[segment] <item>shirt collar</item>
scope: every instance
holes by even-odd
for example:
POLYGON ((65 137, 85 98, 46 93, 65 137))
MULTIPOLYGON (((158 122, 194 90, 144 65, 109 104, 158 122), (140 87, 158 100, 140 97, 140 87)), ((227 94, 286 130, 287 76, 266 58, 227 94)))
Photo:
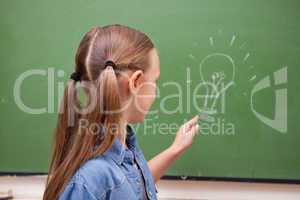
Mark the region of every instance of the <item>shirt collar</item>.
MULTIPOLYGON (((115 138, 114 142, 113 143, 110 148, 106 150, 103 154, 104 155, 105 155, 112 158, 113 160, 119 164, 120 164, 124 161, 124 157, 126 152, 126 148, 121 142, 119 138, 115 138)), ((136 134, 134 130, 131 125, 127 124, 126 127, 127 134, 126 135, 126 143, 128 147, 128 149, 132 151, 133 152, 135 152, 137 144, 136 138, 136 134)))

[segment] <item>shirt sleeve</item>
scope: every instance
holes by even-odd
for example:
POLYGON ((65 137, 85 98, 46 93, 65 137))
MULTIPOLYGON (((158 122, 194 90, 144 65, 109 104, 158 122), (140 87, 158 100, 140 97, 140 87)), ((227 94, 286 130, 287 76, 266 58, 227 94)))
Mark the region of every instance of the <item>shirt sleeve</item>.
POLYGON ((84 184, 80 183, 73 182, 73 183, 67 185, 63 192, 60 194, 59 199, 60 200, 98 200, 88 189, 84 184))

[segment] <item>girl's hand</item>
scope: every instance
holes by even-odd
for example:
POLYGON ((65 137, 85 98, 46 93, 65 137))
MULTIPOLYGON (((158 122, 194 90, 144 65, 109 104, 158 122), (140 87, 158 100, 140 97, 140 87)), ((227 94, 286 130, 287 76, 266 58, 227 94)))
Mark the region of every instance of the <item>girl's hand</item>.
POLYGON ((180 153, 186 150, 192 144, 194 136, 196 135, 199 129, 199 123, 198 125, 199 116, 197 115, 195 116, 187 122, 181 126, 176 134, 174 141, 170 147, 170 149, 174 151, 175 152, 180 153))
POLYGON ((154 178, 154 181, 157 182, 163 175, 167 169, 180 155, 180 154, 192 144, 193 139, 199 128, 198 122, 199 116, 197 115, 187 122, 181 126, 176 134, 176 136, 172 145, 149 161, 148 160, 148 165, 152 174, 154 178))

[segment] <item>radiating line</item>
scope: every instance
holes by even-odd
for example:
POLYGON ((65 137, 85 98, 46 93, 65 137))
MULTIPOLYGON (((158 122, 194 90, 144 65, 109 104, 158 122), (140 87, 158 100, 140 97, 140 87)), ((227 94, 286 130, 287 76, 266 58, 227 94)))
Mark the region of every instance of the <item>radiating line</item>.
POLYGON ((256 75, 252 76, 249 80, 249 81, 253 81, 256 77, 256 75))
POLYGON ((247 53, 244 58, 243 61, 245 62, 247 60, 250 55, 250 53, 247 53))
POLYGON ((232 46, 236 38, 235 34, 234 36, 233 34, 231 41, 230 42, 230 46, 232 46))
POLYGON ((214 44, 213 37, 209 37, 210 45, 213 46, 214 46, 214 44))

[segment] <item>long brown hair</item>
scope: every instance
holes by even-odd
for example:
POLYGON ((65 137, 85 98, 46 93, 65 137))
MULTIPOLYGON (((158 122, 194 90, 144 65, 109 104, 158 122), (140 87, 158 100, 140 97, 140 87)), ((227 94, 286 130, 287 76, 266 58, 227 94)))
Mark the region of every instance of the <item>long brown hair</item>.
MULTIPOLYGON (((55 200, 63 190, 72 176, 78 168, 88 160, 105 152, 112 144, 115 138, 125 131, 119 126, 113 127, 113 125, 122 123, 122 112, 103 112, 108 111, 121 110, 121 103, 118 82, 118 74, 114 68, 104 66, 107 60, 113 61, 116 65, 118 70, 137 69, 146 70, 149 65, 149 52, 154 46, 150 39, 143 33, 137 30, 123 25, 116 24, 102 27, 93 27, 90 31, 85 34, 80 43, 75 58, 76 65, 75 72, 80 75, 81 82, 87 82, 96 89, 97 93, 95 97, 95 107, 89 112, 84 113, 80 112, 83 108, 78 98, 76 83, 73 79, 68 81, 60 107, 57 125, 55 131, 52 158, 50 165, 46 188, 43 198, 45 200, 55 200), (96 131, 96 134, 89 134, 95 129, 80 128, 79 123, 83 118, 90 124, 96 123, 101 125, 107 131, 96 131)), ((93 98, 92 92, 86 92, 87 96, 87 105, 92 102, 93 98)))

